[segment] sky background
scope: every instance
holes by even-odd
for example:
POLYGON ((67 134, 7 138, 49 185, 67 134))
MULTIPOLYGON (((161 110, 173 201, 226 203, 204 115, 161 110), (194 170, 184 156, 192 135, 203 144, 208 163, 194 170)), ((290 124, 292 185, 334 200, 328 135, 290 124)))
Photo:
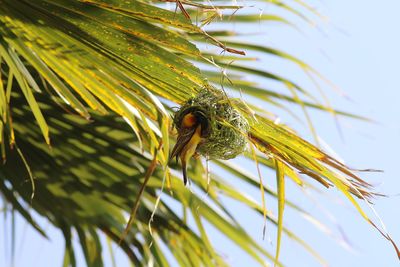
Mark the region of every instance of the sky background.
MULTIPOLYGON (((400 243, 400 180, 398 176, 400 143, 400 92, 399 88, 400 36, 398 29, 400 22, 400 1, 394 0, 373 1, 369 0, 341 0, 329 1, 325 0, 313 2, 320 12, 330 18, 324 22, 319 21, 317 29, 304 24, 300 25, 301 32, 285 27, 260 24, 254 32, 263 32, 263 36, 253 37, 254 41, 279 48, 304 60, 333 82, 346 93, 348 97, 343 97, 326 84, 320 83, 334 107, 362 115, 374 119, 377 123, 372 124, 348 119, 340 119, 341 136, 332 117, 321 112, 311 112, 313 121, 319 136, 350 166, 359 169, 367 168, 382 169, 385 173, 359 174, 390 197, 376 199, 374 206, 384 221, 393 239, 400 243)), ((325 194, 309 194, 288 182, 287 198, 301 205, 332 229, 331 237, 318 230, 303 218, 288 208, 285 211, 285 224, 312 246, 333 266, 339 267, 352 266, 398 266, 399 262, 390 244, 356 213, 355 209, 350 206, 336 190, 332 189, 325 194), (350 252, 334 240, 347 239, 353 248, 350 252)), ((61 266, 64 248, 64 244, 61 233, 48 225, 47 229, 53 240, 47 241, 42 239, 17 216, 16 243, 16 267, 34 266, 61 266)), ((267 224, 267 240, 262 240, 262 219, 250 211, 227 199, 226 203, 237 210, 236 215, 253 237, 273 252, 275 240, 275 228, 267 224)), ((316 260, 291 240, 285 237, 282 242, 281 259, 288 266, 321 266, 316 260)), ((253 266, 250 258, 223 238, 214 230, 210 228, 210 234, 217 247, 225 248, 220 251, 234 267, 253 266)), ((282 74, 307 87, 312 85, 308 77, 294 66, 271 58, 264 58, 259 67, 282 74)), ((6 235, 0 234, 0 266, 9 266, 10 233, 6 235)), ((312 141, 307 127, 296 122, 286 114, 280 112, 281 120, 294 128, 304 137, 312 141)), ((1 233, 8 232, 10 221, 0 217, 1 233)), ((264 180, 274 187, 274 173, 265 171, 264 180)), ((267 207, 276 212, 276 203, 267 198, 267 207)), ((260 197, 258 191, 250 192, 257 201, 260 197)), ((119 266, 125 266, 126 260, 121 257, 119 266)), ((269 8, 266 3, 262 8, 268 14, 269 8)), ((84 266, 82 258, 78 256, 80 266, 84 266)), ((254 166, 249 165, 250 171, 256 171, 254 166)), ((301 114, 298 109, 293 108, 294 112, 301 114)))

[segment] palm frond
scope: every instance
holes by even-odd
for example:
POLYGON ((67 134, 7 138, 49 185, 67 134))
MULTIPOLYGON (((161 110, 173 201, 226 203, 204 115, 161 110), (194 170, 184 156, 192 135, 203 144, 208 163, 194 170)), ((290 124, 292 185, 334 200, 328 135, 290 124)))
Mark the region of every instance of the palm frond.
MULTIPOLYGON (((307 89, 281 74, 259 68, 252 57, 244 57, 247 50, 278 58, 296 65, 308 74, 320 77, 319 73, 304 62, 276 48, 247 42, 243 31, 226 29, 227 23, 257 23, 273 21, 288 25, 296 25, 279 14, 260 14, 253 9, 218 1, 205 3, 197 1, 173 1, 181 10, 176 12, 165 9, 163 3, 147 1, 87 0, 0 0, 0 143, 4 164, 0 170, 0 192, 31 225, 45 236, 45 232, 28 212, 30 207, 61 230, 66 242, 64 265, 76 266, 74 249, 72 245, 73 234, 77 233, 88 266, 102 266, 100 232, 119 245, 136 267, 152 261, 161 266, 169 266, 164 247, 168 249, 180 266, 227 266, 225 259, 217 253, 209 238, 204 222, 209 223, 263 266, 267 259, 281 265, 278 259, 282 233, 296 241, 319 261, 325 263, 316 251, 283 224, 283 204, 301 214, 308 214, 285 196, 285 179, 290 178, 300 186, 306 185, 305 176, 310 177, 326 187, 334 186, 349 199, 363 217, 375 227, 354 197, 370 202, 376 194, 371 186, 347 167, 314 145, 301 138, 290 127, 275 123, 273 114, 267 112, 269 104, 291 113, 280 101, 289 102, 302 108, 307 119, 309 107, 335 115, 359 119, 366 118, 332 108, 328 102, 322 103, 307 89), (241 99, 231 98, 230 102, 248 120, 251 129, 245 138, 258 149, 256 158, 260 165, 276 170, 278 186, 275 192, 240 168, 224 161, 215 162, 227 172, 252 186, 260 187, 280 204, 277 218, 215 172, 208 173, 200 160, 193 160, 188 171, 197 193, 184 188, 179 175, 180 165, 169 162, 169 143, 174 142, 171 115, 174 108, 211 86, 219 87, 229 94, 241 94, 241 99), (266 216, 278 229, 277 251, 275 256, 256 242, 236 220, 219 197, 228 196, 266 216), (126 237, 122 239, 126 218, 135 202, 139 203, 126 237), (272 81, 280 85, 280 89, 268 88, 263 81, 272 81), (182 216, 171 206, 171 202, 178 203, 184 211, 182 216), (165 185, 173 194, 160 196, 165 185), (254 76, 258 82, 245 81, 244 76, 254 76), (188 213, 194 220, 193 226, 187 223, 188 213), (209 194, 206 201, 198 193, 209 194), (28 180, 34 177, 34 189, 28 180), (211 183, 207 185, 207 175, 211 176, 211 183), (31 200, 33 188, 36 196, 31 200), (144 192, 139 193, 145 182, 144 192)), ((305 11, 320 19, 319 14, 302 1, 295 1, 294 5, 279 1, 267 1, 273 6, 307 23, 313 23, 314 19, 304 15, 305 11)), ((385 237, 395 245, 388 234, 377 228, 385 237)), ((252 155, 244 154, 243 158, 252 159, 252 155)))

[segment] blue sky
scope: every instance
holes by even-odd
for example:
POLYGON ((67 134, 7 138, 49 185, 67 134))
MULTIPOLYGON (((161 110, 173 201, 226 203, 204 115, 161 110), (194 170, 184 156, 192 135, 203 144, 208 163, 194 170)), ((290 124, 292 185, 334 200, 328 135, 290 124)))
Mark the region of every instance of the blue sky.
MULTIPOLYGON (((379 191, 389 195, 389 198, 380 198, 375 201, 375 207, 381 216, 393 238, 400 241, 400 219, 399 200, 400 182, 397 169, 400 160, 398 155, 400 130, 400 114, 398 81, 400 37, 396 29, 400 22, 397 11, 400 7, 400 1, 342 1, 322 1, 317 5, 322 7, 321 11, 330 18, 330 23, 320 25, 325 34, 306 29, 306 37, 298 40, 295 45, 286 41, 288 37, 281 33, 270 33, 277 38, 273 42, 283 45, 285 50, 299 56, 326 76, 348 95, 351 101, 345 99, 329 89, 325 89, 333 106, 360 114, 376 120, 378 124, 371 124, 345 119, 340 119, 344 142, 340 137, 333 121, 321 114, 314 115, 313 119, 319 134, 345 161, 349 165, 355 168, 371 168, 382 169, 385 173, 369 174, 360 174, 378 187, 379 191)), ((357 250, 355 254, 349 253, 307 229, 302 236, 307 236, 306 240, 313 240, 317 247, 333 266, 398 266, 399 262, 389 243, 360 218, 352 208, 328 205, 330 211, 336 218, 357 250)), ((317 266, 315 263, 297 260, 300 251, 291 249, 290 244, 286 243, 283 248, 282 258, 291 259, 287 266, 317 266)), ((292 222, 294 229, 303 229, 292 222)))
MULTIPOLYGON (((400 54, 400 34, 397 29, 400 24, 400 2, 395 0, 383 0, 379 1, 359 0, 347 1, 343 0, 329 1, 314 1, 316 6, 329 18, 329 22, 320 22, 318 29, 302 24, 300 33, 292 29, 277 26, 265 27, 261 24, 257 30, 264 32, 264 36, 258 36, 256 41, 277 47, 299 57, 321 72, 347 94, 349 99, 342 97, 325 84, 321 83, 333 106, 339 109, 349 111, 372 118, 378 123, 373 124, 347 119, 340 119, 341 130, 344 137, 340 137, 334 121, 330 116, 319 112, 313 113, 312 118, 318 133, 349 166, 362 169, 369 168, 382 169, 385 173, 359 174, 376 186, 379 191, 390 197, 376 199, 374 207, 381 216, 394 240, 400 243, 400 196, 400 181, 398 174, 400 143, 400 92, 398 85, 400 54)), ((308 197, 292 184, 288 184, 287 198, 302 204, 314 215, 323 221, 334 230, 333 235, 340 236, 340 228, 346 233, 346 237, 353 246, 354 251, 350 252, 312 226, 289 209, 286 210, 285 221, 290 228, 316 249, 333 266, 343 267, 350 266, 398 266, 399 262, 390 244, 359 216, 355 210, 333 188, 325 195, 318 194, 308 197), (328 213, 336 218, 330 219, 328 213)), ((25 223, 19 218, 17 226, 17 255, 16 266, 61 266, 64 245, 61 234, 49 226, 50 235, 54 235, 51 242, 43 240, 29 228, 25 229, 25 223)), ((273 252, 275 240, 275 228, 268 225, 267 229, 270 240, 261 240, 262 219, 234 203, 226 201, 237 209, 237 215, 254 237, 273 252)), ((321 266, 311 256, 288 239, 283 239, 281 258, 288 266, 321 266)), ((265 58, 261 67, 283 74, 306 86, 312 86, 306 75, 291 65, 279 62, 272 58, 265 58)), ((234 267, 251 266, 250 258, 216 234, 213 236, 217 247, 224 247, 224 252, 234 267)), ((299 124, 283 113, 282 120, 292 126, 305 137, 311 136, 305 125, 299 124)), ((0 266, 7 266, 6 246, 10 239, 0 235, 0 266)), ((276 211, 276 202, 267 202, 270 208, 276 211)), ((274 186, 272 172, 266 182, 274 186)), ((1 217, 0 225, 4 225, 4 221, 1 217)))

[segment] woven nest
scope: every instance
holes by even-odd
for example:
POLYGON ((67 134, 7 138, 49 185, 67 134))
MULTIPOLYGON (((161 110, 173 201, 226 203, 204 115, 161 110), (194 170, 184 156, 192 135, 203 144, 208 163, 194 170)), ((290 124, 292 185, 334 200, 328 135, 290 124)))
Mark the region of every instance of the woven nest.
POLYGON ((222 92, 214 90, 210 90, 204 89, 197 96, 189 100, 178 109, 174 116, 174 124, 178 131, 180 130, 181 121, 186 114, 195 110, 200 110, 208 119, 209 130, 207 135, 197 148, 196 152, 211 159, 232 159, 243 152, 247 143, 246 135, 249 129, 249 125, 246 119, 236 110, 231 106, 227 97, 222 92))

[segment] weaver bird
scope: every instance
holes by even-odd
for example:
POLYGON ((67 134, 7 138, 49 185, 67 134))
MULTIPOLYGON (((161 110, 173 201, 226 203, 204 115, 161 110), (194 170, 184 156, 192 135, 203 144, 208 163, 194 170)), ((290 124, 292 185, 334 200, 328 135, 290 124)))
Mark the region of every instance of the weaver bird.
POLYGON ((192 108, 187 110, 185 115, 182 117, 181 121, 177 123, 177 127, 178 133, 177 141, 172 151, 170 158, 171 159, 175 157, 178 162, 178 156, 181 160, 183 175, 184 185, 187 185, 188 178, 187 177, 187 164, 190 159, 195 153, 198 146, 204 139, 209 133, 209 124, 208 120, 205 115, 202 111, 195 108, 192 108))

